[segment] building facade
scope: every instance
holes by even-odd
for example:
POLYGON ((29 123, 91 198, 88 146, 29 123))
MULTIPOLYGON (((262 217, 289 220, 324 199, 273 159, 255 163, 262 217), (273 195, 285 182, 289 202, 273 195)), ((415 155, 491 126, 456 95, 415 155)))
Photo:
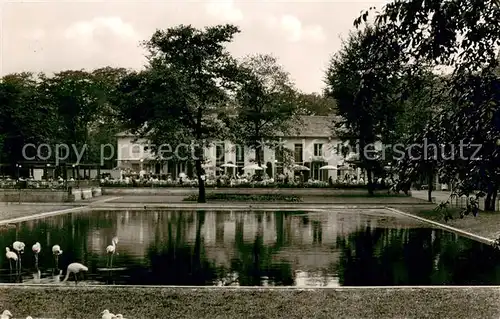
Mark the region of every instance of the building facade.
MULTIPOLYGON (((351 169, 344 163, 345 159, 341 154, 341 141, 333 137, 332 128, 334 117, 330 116, 304 116, 299 120, 300 126, 295 133, 280 138, 280 147, 273 149, 266 147, 256 150, 244 145, 237 145, 230 141, 213 141, 210 147, 205 148, 205 169, 208 174, 243 173, 243 167, 256 163, 256 151, 261 152, 261 165, 265 166, 267 175, 274 177, 280 174, 292 176, 301 173, 308 179, 326 181, 331 177, 335 180, 341 179, 347 174, 360 178, 360 171, 351 169), (290 169, 292 165, 306 166, 309 170, 298 171, 290 169), (340 168, 337 170, 320 170, 319 168, 326 165, 330 165, 340 168), (238 168, 220 168, 224 164, 233 164, 238 168)), ((181 172, 189 176, 193 175, 193 162, 184 157, 179 161, 168 160, 160 164, 151 152, 146 140, 136 140, 136 136, 127 132, 117 134, 117 143, 118 147, 117 154, 118 168, 127 171, 158 175, 167 174, 176 179, 181 172)), ((161 149, 172 151, 170 156, 176 156, 176 146, 171 145, 161 149)))

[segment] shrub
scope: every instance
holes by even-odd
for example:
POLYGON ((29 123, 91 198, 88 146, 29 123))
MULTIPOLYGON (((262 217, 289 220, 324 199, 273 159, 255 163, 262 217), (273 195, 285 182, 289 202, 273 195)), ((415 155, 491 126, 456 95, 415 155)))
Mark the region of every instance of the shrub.
MULTIPOLYGON (((206 194, 206 200, 234 201, 268 201, 277 201, 296 202, 300 202, 303 200, 299 197, 294 195, 268 194, 262 195, 240 194, 206 194)), ((198 195, 191 195, 183 199, 183 201, 198 201, 198 195)))
MULTIPOLYGON (((287 183, 279 182, 260 181, 258 182, 244 182, 233 184, 222 183, 218 187, 216 181, 210 180, 206 180, 206 188, 213 188, 217 187, 222 188, 326 188, 349 189, 367 189, 366 185, 358 184, 336 183, 330 186, 327 182, 307 182, 302 184, 294 182, 287 183)), ((102 187, 148 187, 152 188, 171 187, 178 187, 191 188, 198 187, 197 181, 186 181, 181 184, 175 181, 138 181, 134 183, 116 180, 106 181, 100 183, 102 187)))

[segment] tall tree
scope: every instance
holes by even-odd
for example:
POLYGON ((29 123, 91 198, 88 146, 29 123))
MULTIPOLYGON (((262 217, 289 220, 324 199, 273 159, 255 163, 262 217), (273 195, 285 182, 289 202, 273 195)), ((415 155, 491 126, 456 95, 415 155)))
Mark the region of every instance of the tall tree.
MULTIPOLYGON (((99 87, 91 73, 81 70, 70 70, 57 73, 52 77, 46 77, 42 84, 46 93, 45 98, 45 103, 57 108, 61 123, 60 133, 61 141, 70 146, 73 144, 80 150, 86 149, 84 161, 88 161, 88 144, 90 140, 90 133, 92 125, 100 118, 101 112, 106 99, 106 92, 99 87)), ((69 161, 76 161, 75 152, 70 152, 69 161)))
MULTIPOLYGON (((499 184, 497 179, 500 162, 497 158, 498 151, 495 145, 500 135, 497 128, 497 114, 500 105, 498 95, 494 93, 498 85, 498 79, 493 75, 499 64, 498 60, 500 31, 500 9, 496 0, 476 1, 446 0, 434 0, 428 1, 412 0, 410 1, 395 1, 389 4, 380 12, 375 15, 375 24, 379 33, 373 38, 373 42, 382 45, 379 40, 388 37, 400 44, 396 49, 398 54, 403 55, 407 63, 422 62, 429 63, 434 66, 450 66, 453 71, 449 77, 450 96, 452 103, 457 105, 452 114, 443 114, 440 130, 447 132, 442 142, 447 144, 460 142, 466 146, 465 150, 457 145, 447 152, 447 157, 453 155, 454 160, 447 160, 442 162, 448 178, 455 181, 457 194, 471 194, 472 190, 479 188, 488 194, 487 203, 495 197, 499 184), (483 147, 479 158, 473 156, 469 157, 459 156, 464 153, 471 155, 475 148, 470 146, 480 141, 483 147)), ((360 25, 368 16, 368 11, 355 21, 355 25, 360 25)))
POLYGON ((343 43, 342 49, 331 60, 326 75, 326 95, 336 100, 337 106, 337 113, 341 119, 335 125, 337 135, 354 149, 359 149, 359 166, 367 171, 368 188, 369 194, 373 196, 373 177, 372 172, 381 172, 381 163, 375 147, 376 142, 380 142, 395 126, 399 97, 396 93, 396 88, 400 83, 401 69, 399 56, 391 51, 397 44, 388 39, 383 48, 373 43, 373 37, 378 34, 373 27, 368 26, 363 30, 351 33, 347 41, 343 43))
POLYGON ((297 97, 299 105, 299 111, 305 115, 320 116, 329 116, 335 113, 336 109, 336 103, 334 99, 315 93, 308 93, 310 94, 303 93, 299 93, 297 97))
MULTIPOLYGON (((41 98, 45 92, 40 89, 39 84, 40 79, 31 73, 21 73, 17 74, 11 74, 3 77, 0 83, 0 138, 3 142, 0 151, 0 162, 9 163, 13 166, 18 162, 27 160, 23 156, 23 148, 26 144, 31 143, 38 145, 42 143, 51 143, 55 141, 54 136, 58 126, 56 118, 57 111, 50 105, 41 103, 41 98)), ((27 153, 30 158, 37 154, 27 153)), ((33 151, 30 147, 27 151, 33 151)))
MULTIPOLYGON (((103 67, 92 71, 92 77, 101 97, 99 111, 94 122, 90 123, 89 132, 89 144, 88 149, 90 163, 101 163, 101 145, 112 144, 116 151, 117 148, 116 134, 123 130, 124 126, 120 119, 118 109, 113 103, 113 95, 117 93, 116 89, 121 80, 129 74, 129 70, 122 68, 103 67)), ((114 156, 108 160, 103 162, 104 165, 110 168, 114 166, 117 152, 114 152, 114 156)))
POLYGON ((256 162, 260 167, 262 163, 261 152, 265 147, 276 148, 279 153, 283 147, 279 142, 280 136, 284 136, 295 127, 294 118, 297 113, 299 104, 296 95, 296 91, 288 73, 278 63, 277 59, 270 55, 260 55, 248 56, 241 64, 242 84, 236 95, 236 118, 227 122, 232 125, 233 139, 242 145, 246 145, 256 151, 256 162))
POLYGON ((397 123, 390 145, 398 145, 397 161, 393 161, 394 167, 398 168, 400 174, 399 183, 400 188, 409 185, 415 180, 427 177, 428 201, 432 202, 432 193, 436 174, 442 160, 443 150, 441 146, 442 134, 440 127, 440 115, 451 110, 450 102, 443 77, 434 73, 428 68, 424 66, 414 66, 408 69, 408 73, 403 80, 405 85, 403 91, 404 99, 402 112, 398 114, 397 123))
MULTIPOLYGON (((142 136, 161 142, 159 145, 172 141, 181 142, 191 141, 199 188, 198 202, 205 202, 204 159, 204 147, 213 140, 222 139, 227 132, 223 123, 219 118, 227 109, 229 92, 234 89, 238 75, 236 63, 225 47, 240 30, 234 25, 220 25, 208 27, 201 30, 189 25, 181 25, 165 30, 157 30, 145 45, 149 52, 149 62, 146 71, 132 75, 123 82, 120 89, 127 97, 134 101, 133 105, 125 106, 125 113, 139 115, 136 119, 131 119, 142 136)), ((153 149, 160 156, 163 150, 153 149)))

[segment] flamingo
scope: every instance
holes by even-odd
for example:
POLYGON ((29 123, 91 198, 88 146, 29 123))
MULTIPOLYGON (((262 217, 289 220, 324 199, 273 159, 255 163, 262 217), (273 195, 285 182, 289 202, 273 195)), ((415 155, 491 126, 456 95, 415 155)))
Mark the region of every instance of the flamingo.
POLYGON ((27 317, 25 318, 27 319, 34 319, 30 316, 29 316, 27 317))
POLYGON ((0 319, 8 319, 12 317, 13 316, 9 310, 4 310, 0 316, 0 319))
POLYGON ((88 271, 88 268, 82 264, 80 263, 70 263, 67 268, 67 272, 65 277, 63 281, 64 282, 68 280, 70 272, 71 273, 73 273, 75 278, 75 285, 77 285, 78 281, 77 273, 84 272, 88 271))
POLYGON ((32 250, 35 256, 35 265, 38 271, 38 254, 39 254, 41 250, 41 246, 39 242, 37 242, 32 246, 32 250))
POLYGON ((6 247, 6 255, 7 259, 9 259, 11 273, 12 271, 12 261, 13 259, 16 263, 16 271, 17 269, 17 262, 18 258, 17 254, 11 251, 9 247, 6 247))
POLYGON ((52 251, 55 259, 56 270, 58 270, 58 262, 59 254, 60 256, 63 252, 60 247, 59 245, 55 245, 52 247, 52 251))
POLYGON ((117 317, 114 314, 110 313, 111 312, 107 309, 100 313, 102 314, 102 319, 112 319, 117 317))
POLYGON ((13 249, 16 250, 19 258, 18 260, 19 266, 18 271, 21 272, 22 268, 21 254, 23 254, 24 253, 25 245, 24 243, 19 241, 15 241, 13 244, 13 249))
POLYGON ((112 266, 112 263, 113 257, 116 251, 116 246, 118 242, 118 237, 115 236, 112 240, 112 245, 107 246, 106 251, 109 257, 108 261, 108 265, 111 269, 112 266))

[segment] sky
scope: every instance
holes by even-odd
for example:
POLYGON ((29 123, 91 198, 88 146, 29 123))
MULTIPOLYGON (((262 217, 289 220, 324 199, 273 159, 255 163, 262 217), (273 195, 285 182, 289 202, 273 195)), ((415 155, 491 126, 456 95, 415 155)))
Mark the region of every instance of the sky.
POLYGON ((147 1, 112 0, 90 1, 66 1, 60 0, 30 1, 0 0, 1 19, 0 32, 0 75, 23 71, 46 72, 55 72, 68 69, 93 69, 106 66, 140 69, 145 65, 144 50, 140 45, 141 41, 148 40, 156 29, 164 29, 181 24, 191 24, 196 27, 228 23, 238 25, 242 31, 227 48, 234 56, 240 58, 250 54, 273 54, 290 74, 298 89, 308 93, 322 91, 325 70, 332 55, 341 48, 341 43, 353 28, 353 21, 362 11, 372 6, 380 8, 388 1, 380 0, 362 1, 358 0, 344 1, 265 1, 261 0, 233 1, 226 0, 210 1, 171 1, 167 0, 147 1))

